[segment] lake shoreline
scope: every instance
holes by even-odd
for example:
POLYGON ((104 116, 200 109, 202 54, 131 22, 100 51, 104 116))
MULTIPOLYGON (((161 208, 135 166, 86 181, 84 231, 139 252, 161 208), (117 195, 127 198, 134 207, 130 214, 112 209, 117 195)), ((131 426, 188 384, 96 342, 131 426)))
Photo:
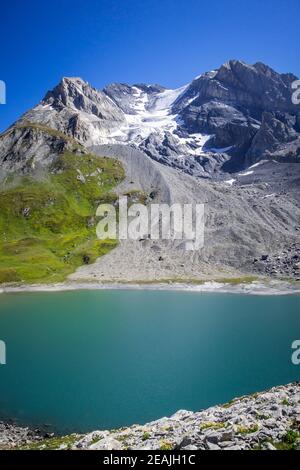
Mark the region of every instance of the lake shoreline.
POLYGON ((186 282, 184 281, 159 281, 147 282, 143 281, 139 282, 105 282, 101 283, 97 282, 66 282, 51 284, 30 284, 8 285, 3 284, 0 288, 0 293, 39 292, 53 292, 66 291, 89 290, 145 290, 180 291, 206 293, 223 293, 253 295, 300 295, 300 283, 265 279, 254 281, 243 281, 239 282, 234 279, 229 279, 223 282, 211 280, 186 282))
POLYGON ((300 450, 300 381, 288 384, 274 387, 268 390, 236 398, 227 403, 213 406, 198 412, 179 410, 169 418, 165 417, 142 425, 135 425, 112 430, 96 430, 92 432, 81 434, 75 433, 65 436, 44 433, 38 429, 33 429, 0 421, 0 449, 15 450, 19 449, 52 450, 165 450, 248 450, 252 449, 263 450, 300 450))

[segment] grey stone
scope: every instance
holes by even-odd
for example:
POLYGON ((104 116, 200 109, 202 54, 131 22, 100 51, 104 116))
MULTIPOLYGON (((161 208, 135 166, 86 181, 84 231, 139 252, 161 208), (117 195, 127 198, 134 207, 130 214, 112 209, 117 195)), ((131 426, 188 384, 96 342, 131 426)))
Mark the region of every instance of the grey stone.
POLYGON ((181 448, 181 450, 196 450, 198 449, 197 446, 191 444, 189 445, 188 445, 184 447, 181 448))
POLYGON ((208 450, 220 450, 220 448, 217 444, 210 442, 206 442, 206 443, 208 450))
POLYGON ((274 446, 269 442, 268 441, 265 445, 268 451, 269 450, 277 450, 275 446, 274 446))
POLYGON ((236 445, 229 447, 225 447, 224 450, 230 450, 228 451, 238 450, 242 450, 242 447, 238 445, 236 445))
POLYGON ((221 440, 220 438, 220 434, 216 433, 208 433, 210 434, 206 434, 205 438, 206 442, 214 443, 216 444, 221 440))
POLYGON ((90 450, 120 450, 123 448, 122 447, 121 443, 117 440, 111 437, 106 437, 91 445, 89 447, 90 450))

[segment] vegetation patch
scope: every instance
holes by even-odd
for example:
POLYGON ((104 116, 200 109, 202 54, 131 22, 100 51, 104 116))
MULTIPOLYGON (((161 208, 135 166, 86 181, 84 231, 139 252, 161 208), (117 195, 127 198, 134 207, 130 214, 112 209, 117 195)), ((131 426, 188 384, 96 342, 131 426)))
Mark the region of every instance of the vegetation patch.
POLYGON ((60 448, 60 446, 62 450, 70 450, 74 444, 80 437, 78 434, 71 434, 71 435, 60 437, 56 437, 45 439, 28 444, 27 444, 16 449, 17 450, 56 450, 60 448))
POLYGON ((229 408, 234 405, 240 402, 242 402, 250 399, 248 398, 250 397, 255 399, 261 394, 259 393, 254 393, 251 395, 247 395, 237 398, 235 398, 226 403, 222 404, 221 406, 224 408, 229 408))
POLYGON ((252 283, 258 280, 258 277, 256 276, 242 276, 244 277, 228 278, 217 278, 213 280, 216 282, 230 284, 235 285, 252 283))
POLYGON ((91 445, 98 443, 102 438, 103 437, 96 437, 98 436, 94 437, 93 438, 91 442, 91 445))
POLYGON ((211 429, 221 429, 227 426, 227 423, 223 422, 205 422, 200 425, 200 430, 211 429))
POLYGON ((0 283, 34 283, 61 282, 69 274, 82 264, 90 264, 116 246, 116 240, 98 240, 96 236, 96 224, 95 215, 97 206, 101 203, 115 202, 116 197, 111 190, 124 178, 123 167, 115 160, 90 154, 84 155, 68 152, 58 157, 44 176, 37 179, 33 176, 13 177, 0 187, 0 283))
POLYGON ((259 428, 258 423, 257 425, 256 423, 249 426, 237 426, 237 430, 236 428, 237 433, 244 434, 249 434, 257 432, 259 428))
POLYGON ((117 440, 123 443, 126 443, 127 440, 130 439, 131 435, 130 437, 130 434, 122 434, 124 435, 120 435, 116 437, 116 441, 117 440))
POLYGON ((282 400, 281 403, 283 405, 288 406, 292 406, 290 402, 289 402, 286 398, 282 400))
POLYGON ((171 442, 163 440, 160 443, 160 450, 164 451, 173 450, 174 446, 171 442))
POLYGON ((280 450, 287 451, 296 450, 300 442, 300 433, 294 430, 289 430, 283 437, 281 441, 276 441, 272 439, 267 439, 261 442, 256 446, 255 446, 254 450, 262 450, 265 448, 265 444, 270 443, 276 450, 280 450))
POLYGON ((258 412, 256 414, 256 418, 260 420, 266 420, 270 418, 270 416, 268 415, 262 414, 258 412))

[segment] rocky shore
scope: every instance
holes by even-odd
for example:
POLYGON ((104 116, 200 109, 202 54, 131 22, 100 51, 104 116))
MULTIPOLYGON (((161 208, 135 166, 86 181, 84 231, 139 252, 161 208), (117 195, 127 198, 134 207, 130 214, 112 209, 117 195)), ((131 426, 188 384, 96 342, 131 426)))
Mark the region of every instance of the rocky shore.
POLYGON ((267 391, 237 398, 226 404, 215 406, 203 411, 195 412, 180 410, 170 417, 166 417, 143 425, 135 425, 125 428, 107 431, 95 431, 84 435, 74 434, 67 436, 42 436, 39 432, 2 423, 0 425, 0 448, 19 448, 43 450, 48 449, 64 450, 68 449, 77 450, 83 449, 94 450, 127 450, 131 449, 150 450, 300 450, 300 382, 283 386, 275 387, 267 391))
POLYGON ((22 427, 13 423, 0 422, 0 450, 10 448, 17 448, 27 444, 31 444, 36 441, 40 441, 46 438, 48 434, 44 434, 38 429, 31 429, 27 427, 22 427))
POLYGON ((52 284, 3 284, 0 288, 0 293, 35 292, 54 292, 80 290, 116 290, 120 289, 133 290, 153 290, 176 291, 199 292, 224 293, 252 295, 289 295, 300 294, 300 284, 295 282, 263 278, 256 279, 247 276, 238 278, 229 278, 218 280, 208 280, 189 282, 182 280, 183 281, 172 282, 168 280, 161 282, 136 283, 108 282, 67 282, 52 284))

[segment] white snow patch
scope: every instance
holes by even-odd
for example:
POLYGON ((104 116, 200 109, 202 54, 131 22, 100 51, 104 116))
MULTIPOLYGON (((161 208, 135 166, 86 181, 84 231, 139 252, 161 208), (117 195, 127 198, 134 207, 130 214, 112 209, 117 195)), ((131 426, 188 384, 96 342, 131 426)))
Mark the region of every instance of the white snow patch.
POLYGON ((171 106, 186 89, 188 85, 184 86, 174 90, 169 89, 157 94, 152 105, 149 112, 154 111, 152 112, 159 111, 165 111, 168 113, 169 109, 171 106))
POLYGON ((188 155, 199 156, 203 154, 204 153, 203 148, 207 141, 211 139, 212 135, 208 135, 199 133, 190 134, 190 136, 188 137, 180 137, 176 135, 174 136, 178 141, 181 144, 188 147, 187 151, 188 155))
POLYGON ((53 108, 51 104, 48 104, 44 105, 41 104, 37 105, 34 109, 40 110, 38 109, 44 110, 49 109, 47 110, 52 110, 53 108))
POLYGON ((269 161, 267 160, 261 160, 260 162, 256 163, 249 167, 249 170, 257 167, 269 161))
POLYGON ((250 175, 254 173, 253 171, 245 171, 247 172, 239 173, 238 176, 246 176, 250 175))
POLYGON ((139 96, 142 92, 142 90, 135 86, 132 86, 132 90, 134 90, 134 95, 138 95, 139 96))
MULTIPOLYGON (((207 76, 208 75, 212 78, 217 74, 217 70, 211 70, 211 71, 206 73, 205 75, 207 76)), ((201 74, 197 76, 193 79, 196 80, 197 80, 203 76, 205 74, 201 74)))
POLYGON ((157 135, 161 141, 166 133, 170 133, 178 145, 182 145, 182 152, 180 152, 183 158, 190 156, 199 156, 204 153, 203 148, 206 143, 212 136, 199 133, 190 134, 186 137, 180 137, 176 131, 183 124, 180 120, 178 115, 172 112, 172 106, 179 97, 183 95, 189 85, 186 85, 175 90, 169 89, 156 93, 149 93, 135 86, 132 89, 130 108, 134 112, 129 114, 124 113, 124 121, 119 123, 105 122, 97 117, 84 112, 80 113, 82 120, 88 125, 90 138, 92 144, 104 144, 129 143, 139 145, 152 134, 157 135))
POLYGON ((223 182, 225 182, 225 183, 230 185, 231 187, 233 184, 236 180, 237 179, 230 179, 223 182))
POLYGON ((176 100, 186 89, 187 85, 175 90, 165 90, 152 96, 133 86, 134 91, 135 101, 132 107, 136 114, 125 114, 125 123, 120 126, 117 134, 116 131, 110 133, 107 138, 110 143, 114 143, 122 141, 139 144, 148 137, 152 133, 162 134, 166 132, 173 133, 178 126, 177 115, 171 113, 170 109, 172 105, 176 100))
POLYGON ((197 97, 197 95, 196 95, 184 102, 185 107, 190 105, 197 97))

